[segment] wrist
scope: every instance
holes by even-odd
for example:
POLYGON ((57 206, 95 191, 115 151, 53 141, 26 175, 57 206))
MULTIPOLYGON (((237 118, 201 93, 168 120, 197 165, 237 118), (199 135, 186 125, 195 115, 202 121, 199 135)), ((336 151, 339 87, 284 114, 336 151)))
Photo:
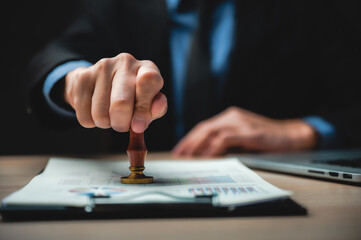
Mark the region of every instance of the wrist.
POLYGON ((319 138, 317 132, 308 124, 304 121, 300 119, 297 119, 293 120, 285 120, 286 126, 288 131, 288 135, 290 139, 291 143, 290 145, 291 149, 290 150, 298 151, 301 150, 308 150, 316 148, 318 141, 319 138))

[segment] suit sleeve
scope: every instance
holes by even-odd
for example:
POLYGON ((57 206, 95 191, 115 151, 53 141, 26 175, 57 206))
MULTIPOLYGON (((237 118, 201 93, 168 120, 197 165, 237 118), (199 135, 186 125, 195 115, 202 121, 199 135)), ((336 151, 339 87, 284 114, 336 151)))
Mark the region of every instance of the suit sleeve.
MULTIPOLYGON (((66 26, 63 26, 63 30, 56 36, 45 44, 42 49, 32 56, 28 65, 25 75, 28 81, 27 92, 27 112, 36 116, 44 126, 55 126, 58 128, 71 126, 77 126, 76 122, 74 118, 65 118, 53 111, 47 102, 43 93, 43 87, 46 77, 55 69, 65 63, 73 61, 84 60, 90 63, 94 63, 101 58, 112 55, 112 43, 110 42, 109 29, 106 27, 111 25, 104 22, 109 18, 102 18, 102 13, 107 11, 107 5, 103 4, 101 9, 104 11, 96 11, 100 2, 94 1, 75 1, 73 8, 68 11, 77 13, 70 22, 67 18, 67 12, 63 12, 64 19, 49 19, 47 26, 52 28, 52 21, 56 22, 63 21, 66 26)), ((61 99, 64 91, 64 80, 60 80, 55 86, 51 93, 55 99, 61 99)))

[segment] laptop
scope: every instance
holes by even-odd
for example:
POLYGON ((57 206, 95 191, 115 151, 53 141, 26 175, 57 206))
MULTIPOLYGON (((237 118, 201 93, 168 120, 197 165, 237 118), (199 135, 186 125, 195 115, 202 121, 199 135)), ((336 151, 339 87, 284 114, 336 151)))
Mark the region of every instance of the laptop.
POLYGON ((340 150, 318 151, 308 152, 288 153, 266 154, 244 154, 235 156, 243 163, 251 168, 301 175, 334 180, 344 182, 360 184, 361 182, 361 149, 354 150, 340 150))

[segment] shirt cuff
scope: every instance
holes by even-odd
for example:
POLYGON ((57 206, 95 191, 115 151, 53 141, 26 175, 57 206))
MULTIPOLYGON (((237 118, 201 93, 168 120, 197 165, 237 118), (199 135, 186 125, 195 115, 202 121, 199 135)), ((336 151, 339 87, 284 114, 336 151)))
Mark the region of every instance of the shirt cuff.
POLYGON ((336 130, 334 126, 330 123, 321 117, 317 116, 309 116, 302 119, 313 128, 318 133, 320 137, 320 141, 319 146, 321 148, 328 148, 332 147, 336 145, 336 130))
POLYGON ((56 67, 46 78, 43 87, 42 91, 46 101, 51 108, 53 110, 57 113, 65 117, 75 117, 75 113, 65 109, 59 105, 51 98, 50 94, 53 88, 59 80, 60 81, 64 76, 65 78, 66 74, 77 68, 82 67, 88 67, 92 65, 90 62, 82 60, 77 60, 79 61, 70 61, 56 67))

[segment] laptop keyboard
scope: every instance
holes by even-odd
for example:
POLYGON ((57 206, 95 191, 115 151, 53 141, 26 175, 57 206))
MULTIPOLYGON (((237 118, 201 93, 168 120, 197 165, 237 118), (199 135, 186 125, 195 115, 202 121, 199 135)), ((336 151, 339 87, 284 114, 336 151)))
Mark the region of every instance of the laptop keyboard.
POLYGON ((323 164, 334 165, 348 167, 358 168, 361 169, 361 158, 347 158, 349 159, 344 159, 326 160, 312 160, 313 163, 323 164))

